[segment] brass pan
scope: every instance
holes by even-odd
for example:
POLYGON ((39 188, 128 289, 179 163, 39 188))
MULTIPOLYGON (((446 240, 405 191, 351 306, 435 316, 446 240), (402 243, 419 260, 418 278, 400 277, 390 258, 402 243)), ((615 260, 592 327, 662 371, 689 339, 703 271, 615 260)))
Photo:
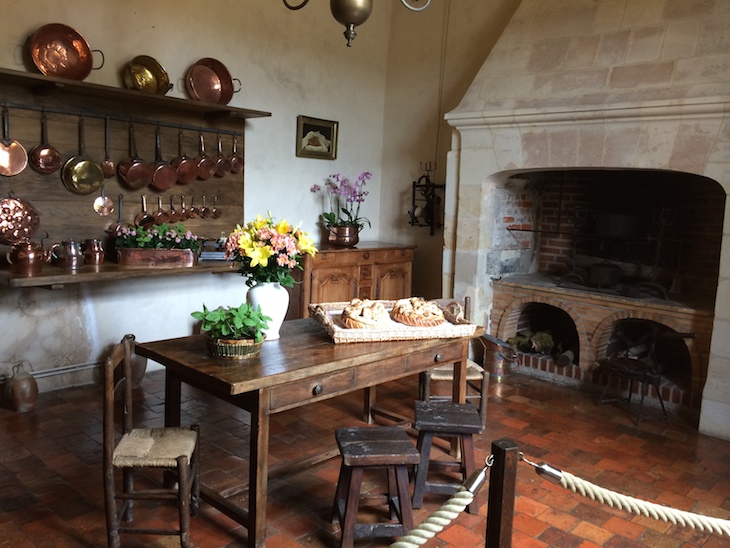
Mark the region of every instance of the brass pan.
POLYGON ((125 86, 129 89, 133 89, 144 93, 153 94, 164 95, 174 87, 170 84, 168 74, 162 65, 155 59, 149 56, 143 55, 137 56, 128 63, 123 72, 123 78, 125 86))
POLYGON ((85 155, 84 121, 80 118, 79 125, 79 154, 67 160, 62 170, 62 180, 65 187, 73 193, 85 195, 99 190, 103 183, 104 179, 103 171, 100 165, 85 155))

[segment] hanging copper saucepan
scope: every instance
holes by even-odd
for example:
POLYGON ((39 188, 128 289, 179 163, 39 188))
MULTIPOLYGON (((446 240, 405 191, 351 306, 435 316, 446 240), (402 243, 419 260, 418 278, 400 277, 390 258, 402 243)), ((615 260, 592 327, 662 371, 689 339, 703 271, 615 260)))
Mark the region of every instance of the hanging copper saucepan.
POLYGON ((93 208, 96 213, 101 216, 107 216, 114 212, 114 206, 112 200, 105 196, 104 186, 102 183, 100 191, 100 196, 95 199, 93 204, 93 208))
POLYGON ((14 176, 21 172, 26 168, 28 161, 28 155, 26 149, 17 141, 9 138, 8 110, 4 106, 2 110, 3 137, 0 143, 0 175, 7 176, 14 176))
POLYGON ((222 148, 221 137, 219 134, 217 137, 217 147, 218 155, 216 159, 215 176, 222 177, 231 172, 231 160, 227 157, 223 155, 222 148))
POLYGON ((169 199, 170 203, 170 209, 168 213, 169 218, 169 222, 174 224, 181 220, 181 212, 176 209, 174 202, 174 196, 170 195, 169 199))
POLYGON ((188 184, 196 180, 198 173, 197 165, 193 158, 186 155, 184 151, 183 142, 183 132, 181 129, 178 134, 178 156, 171 161, 171 165, 175 168, 177 175, 177 179, 180 184, 188 184))
POLYGON ((73 193, 85 195, 94 192, 100 188, 103 183, 104 178, 102 170, 100 165, 85 154, 85 146, 84 121, 81 117, 79 120, 79 154, 69 159, 64 165, 61 176, 65 187, 73 193))
POLYGON ((63 24, 53 23, 39 27, 28 39, 27 45, 28 53, 35 67, 44 75, 81 81, 88 77, 92 69, 100 69, 104 63, 103 51, 98 50, 91 50, 88 43, 76 30, 63 24), (100 54, 102 58, 101 65, 93 68, 93 58, 92 51, 100 54))
POLYGON ((105 158, 101 165, 103 173, 105 178, 109 178, 113 177, 116 173, 116 167, 114 162, 110 158, 110 153, 109 151, 110 147, 109 124, 109 116, 105 116, 105 124, 104 128, 105 132, 105 158))
POLYGON ((152 179, 152 186, 158 190, 163 191, 170 189, 177 183, 177 173, 174 167, 162 159, 161 148, 161 138, 160 129, 158 125, 155 135, 155 145, 156 165, 155 163, 152 179))
POLYGON ((201 180, 207 180, 211 178, 215 172, 216 166, 215 160, 213 158, 206 155, 205 150, 204 138, 203 138, 202 131, 199 135, 199 154, 196 158, 195 161, 197 168, 197 177, 201 180))
POLYGON ((49 144, 47 128, 47 117, 45 112, 41 113, 41 144, 33 148, 30 152, 29 158, 31 167, 37 172, 43 174, 50 174, 59 170, 62 164, 62 159, 61 155, 57 149, 49 144))
POLYGON ((117 169, 119 176, 126 185, 134 190, 138 190, 152 183, 153 167, 145 161, 138 157, 133 124, 129 123, 129 156, 123 159, 118 165, 117 169))
POLYGON ((134 222, 136 226, 141 227, 148 229, 154 225, 155 220, 153 216, 147 211, 147 206, 146 195, 141 195, 142 205, 142 210, 135 217, 134 222))
POLYGON ((243 156, 238 153, 238 145, 237 138, 235 137, 233 138, 232 153, 230 157, 231 165, 230 172, 234 174, 240 173, 243 169, 244 165, 244 161, 243 156))
POLYGON ((237 79, 232 79, 230 73, 223 63, 213 58, 201 58, 187 70, 185 81, 187 93, 193 100, 222 105, 228 105, 233 95, 241 90, 241 81, 237 79), (234 89, 234 82, 238 82, 238 89, 234 89))

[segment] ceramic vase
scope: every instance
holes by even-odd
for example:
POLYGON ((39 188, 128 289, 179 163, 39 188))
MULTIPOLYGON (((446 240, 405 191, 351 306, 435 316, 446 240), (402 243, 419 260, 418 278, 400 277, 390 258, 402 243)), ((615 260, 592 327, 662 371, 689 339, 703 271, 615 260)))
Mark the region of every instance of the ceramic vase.
POLYGON ((22 362, 12 367, 13 375, 7 382, 5 392, 6 399, 10 408, 14 411, 20 413, 28 412, 34 409, 38 395, 38 386, 36 380, 24 368, 22 362))
POLYGON ((268 322, 269 328, 264 331, 267 341, 275 340, 279 338, 279 332, 288 310, 289 302, 289 294, 288 290, 277 282, 267 282, 265 283, 259 283, 249 289, 247 293, 247 303, 252 306, 260 306, 263 314, 272 318, 268 322))

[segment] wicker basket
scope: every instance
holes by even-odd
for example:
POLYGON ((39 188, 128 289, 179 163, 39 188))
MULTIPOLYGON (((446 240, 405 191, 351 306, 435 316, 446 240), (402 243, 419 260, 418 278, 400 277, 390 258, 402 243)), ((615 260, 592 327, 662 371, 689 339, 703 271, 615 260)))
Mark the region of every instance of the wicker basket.
MULTIPOLYGON (((451 321, 447 321, 440 325, 429 327, 413 327, 399 323, 389 318, 383 321, 383 324, 376 329, 347 329, 341 322, 341 312, 349 302, 329 302, 331 303, 310 304, 308 308, 310 315, 320 323, 336 344, 343 343, 368 342, 441 338, 450 338, 469 337, 476 333, 479 326, 455 318, 451 321)), ((395 301, 389 300, 380 301, 388 311, 393 308, 395 301)))
POLYGON ((232 359, 244 359, 257 357, 260 353, 262 345, 264 341, 256 342, 252 339, 216 339, 208 337, 207 342, 208 350, 213 357, 232 359))

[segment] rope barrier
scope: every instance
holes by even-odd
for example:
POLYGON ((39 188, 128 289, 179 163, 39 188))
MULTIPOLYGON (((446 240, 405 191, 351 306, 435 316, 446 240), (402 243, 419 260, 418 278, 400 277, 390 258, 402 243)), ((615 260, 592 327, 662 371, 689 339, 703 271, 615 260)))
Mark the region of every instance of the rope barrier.
POLYGON ((564 488, 612 507, 677 525, 688 527, 702 531, 709 531, 719 535, 725 534, 730 536, 730 521, 680 510, 627 496, 596 485, 571 474, 553 467, 545 463, 535 463, 528 460, 521 454, 519 458, 535 468, 538 475, 542 476, 564 488))
POLYGON ((471 503, 486 479, 488 469, 492 466, 495 457, 491 455, 486 458, 484 467, 473 474, 466 481, 441 507, 416 527, 390 545, 390 548, 414 548, 423 544, 440 532, 454 520, 471 503))

